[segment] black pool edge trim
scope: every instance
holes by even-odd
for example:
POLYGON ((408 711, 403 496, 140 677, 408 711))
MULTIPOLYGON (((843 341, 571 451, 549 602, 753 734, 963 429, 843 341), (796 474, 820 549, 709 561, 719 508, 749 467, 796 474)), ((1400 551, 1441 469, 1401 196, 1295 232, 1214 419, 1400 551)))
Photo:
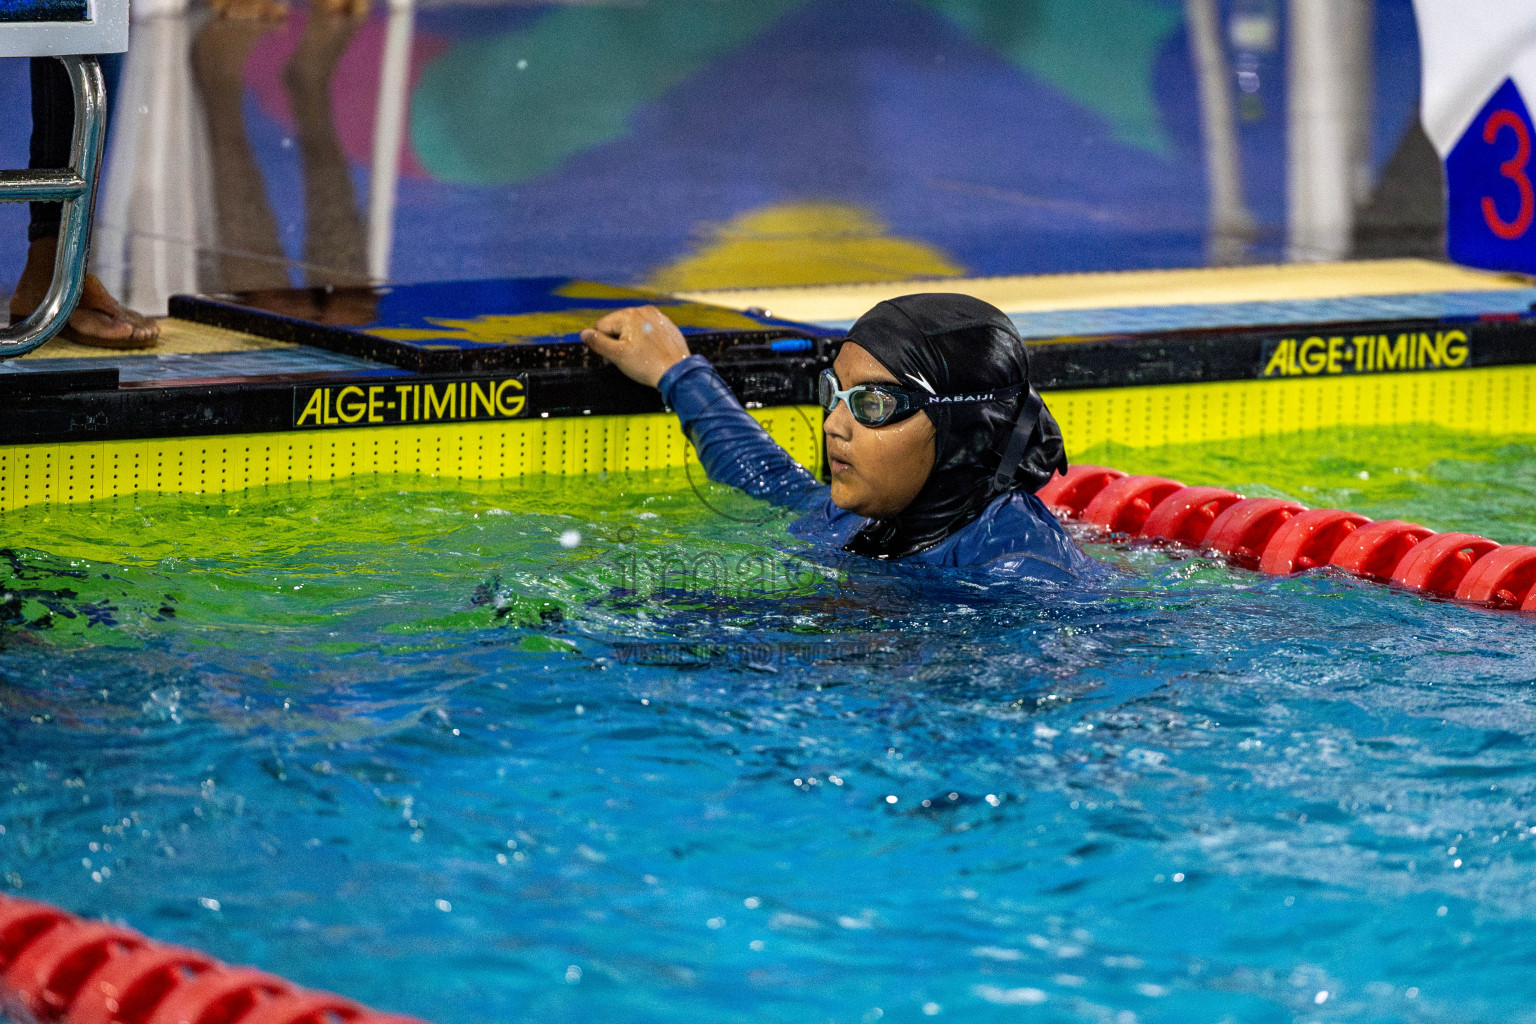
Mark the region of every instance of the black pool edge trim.
MULTIPOLYGON (((304 389, 388 384, 499 381, 514 375, 524 384, 522 419, 657 413, 664 409, 657 392, 627 379, 611 366, 599 365, 583 346, 565 343, 508 347, 507 365, 439 368, 425 372, 384 364, 374 371, 344 371, 244 379, 119 384, 116 369, 0 372, 0 445, 208 436, 295 430, 295 400, 304 389)), ((1502 317, 1360 321, 1122 335, 1030 344, 1033 380, 1042 391, 1051 391, 1303 378, 1292 376, 1264 378, 1264 367, 1281 341, 1461 331, 1466 338, 1465 368, 1536 364, 1536 319, 1502 317)), ((767 407, 814 404, 814 377, 831 359, 832 338, 812 336, 813 351, 794 355, 764 352, 766 342, 808 334, 776 330, 690 334, 689 346, 710 358, 745 405, 767 407)), ((224 323, 238 330, 260 327, 262 336, 301 344, 328 339, 334 350, 358 356, 358 334, 276 317, 238 312, 224 323)), ((202 314, 224 316, 228 304, 179 296, 173 303, 195 303, 202 314)), ((1457 373, 1457 368, 1398 369, 1386 373, 1457 373)), ((375 339, 393 358, 405 358, 397 343, 375 339)), ((354 423, 330 429, 371 429, 372 424, 354 423)))

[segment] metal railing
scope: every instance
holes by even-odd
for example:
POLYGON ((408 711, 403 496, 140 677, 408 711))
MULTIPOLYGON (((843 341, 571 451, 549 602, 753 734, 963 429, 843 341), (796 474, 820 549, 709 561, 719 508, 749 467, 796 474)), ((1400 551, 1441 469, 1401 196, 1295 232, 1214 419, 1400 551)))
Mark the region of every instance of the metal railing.
POLYGON ((44 201, 64 203, 57 250, 51 284, 40 306, 22 321, 0 329, 0 359, 17 357, 38 348, 64 328, 79 302, 85 278, 91 218, 105 132, 106 105, 103 79, 96 56, 60 56, 73 88, 75 116, 69 168, 61 170, 0 170, 0 202, 44 201))

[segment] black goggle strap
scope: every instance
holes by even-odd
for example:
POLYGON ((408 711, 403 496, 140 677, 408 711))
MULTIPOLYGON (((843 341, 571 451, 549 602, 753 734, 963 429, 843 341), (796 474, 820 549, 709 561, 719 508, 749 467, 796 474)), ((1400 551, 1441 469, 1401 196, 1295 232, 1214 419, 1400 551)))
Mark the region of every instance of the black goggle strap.
POLYGON ((941 404, 955 404, 994 401, 1012 398, 1025 388, 1025 384, 1017 384, 988 392, 934 395, 911 389, 899 389, 914 399, 913 405, 922 406, 941 404))
POLYGON ((1030 386, 994 478, 994 489, 1007 490, 1012 484, 1015 473, 1025 453, 1029 441, 1040 421, 1040 415, 1044 407, 1043 398, 1030 386))

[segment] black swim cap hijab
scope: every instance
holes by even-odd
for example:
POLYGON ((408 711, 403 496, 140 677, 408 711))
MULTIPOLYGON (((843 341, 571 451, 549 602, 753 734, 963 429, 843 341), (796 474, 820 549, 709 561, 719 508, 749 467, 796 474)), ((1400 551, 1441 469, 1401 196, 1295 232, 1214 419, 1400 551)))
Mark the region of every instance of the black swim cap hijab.
POLYGON ((921 491, 907 507, 893 516, 873 519, 848 541, 843 550, 883 558, 902 558, 931 548, 975 519, 996 496, 1020 488, 1032 494, 1067 465, 1060 428, 1029 381, 1028 351, 1011 320, 993 305, 967 295, 927 292, 880 302, 854 324, 845 338, 866 350, 906 388, 941 395, 989 392, 1024 383, 1024 391, 1016 397, 983 402, 926 405, 925 410, 935 425, 935 463, 921 491))

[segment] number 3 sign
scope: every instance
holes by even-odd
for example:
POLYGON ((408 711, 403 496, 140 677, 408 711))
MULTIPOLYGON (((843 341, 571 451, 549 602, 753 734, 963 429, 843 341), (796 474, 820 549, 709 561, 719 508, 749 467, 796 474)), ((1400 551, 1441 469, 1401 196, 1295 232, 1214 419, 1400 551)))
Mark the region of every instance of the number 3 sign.
POLYGON ((1475 118, 1445 160, 1448 201, 1447 247, 1450 258, 1465 265, 1536 273, 1536 185, 1532 181, 1533 131, 1530 115, 1514 82, 1506 80, 1475 118))

